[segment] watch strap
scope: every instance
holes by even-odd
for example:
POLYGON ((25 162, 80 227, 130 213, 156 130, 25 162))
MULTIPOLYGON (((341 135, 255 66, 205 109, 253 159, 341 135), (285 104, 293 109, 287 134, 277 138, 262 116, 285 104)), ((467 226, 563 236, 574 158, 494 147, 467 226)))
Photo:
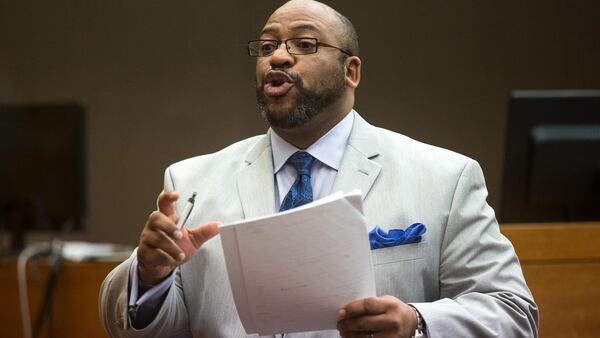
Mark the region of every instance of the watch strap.
POLYGON ((411 337, 412 338, 424 338, 425 336, 424 331, 425 333, 425 323, 419 311, 413 306, 409 304, 408 304, 415 312, 417 320, 417 325, 415 331, 411 337))

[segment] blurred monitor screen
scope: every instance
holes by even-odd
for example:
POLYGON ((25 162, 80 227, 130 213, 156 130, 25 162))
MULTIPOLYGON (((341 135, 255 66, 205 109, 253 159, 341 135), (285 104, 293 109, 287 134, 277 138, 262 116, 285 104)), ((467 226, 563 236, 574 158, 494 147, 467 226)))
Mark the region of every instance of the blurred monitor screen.
POLYGON ((501 223, 533 222, 600 221, 600 91, 592 90, 565 90, 563 91, 516 91, 511 94, 509 106, 502 190, 500 219, 501 223))
POLYGON ((84 221, 86 207, 84 143, 85 110, 80 104, 51 104, 49 105, 0 105, 0 227, 14 234, 29 230, 43 230, 82 229, 84 221))

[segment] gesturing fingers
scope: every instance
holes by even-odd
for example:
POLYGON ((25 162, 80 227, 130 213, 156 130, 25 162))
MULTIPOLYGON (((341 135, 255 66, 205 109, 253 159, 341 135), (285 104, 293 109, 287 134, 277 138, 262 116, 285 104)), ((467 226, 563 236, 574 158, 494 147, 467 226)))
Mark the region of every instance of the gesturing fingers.
POLYGON ((169 256, 174 260, 167 264, 172 265, 177 261, 183 260, 185 256, 180 248, 175 241, 182 237, 181 231, 177 230, 175 224, 166 216, 160 212, 153 212, 149 218, 145 228, 141 235, 139 246, 144 260, 155 265, 166 265, 164 254, 159 255, 160 251, 169 256), (158 253, 151 254, 146 255, 145 249, 159 249, 158 253), (154 259, 158 260, 156 263, 154 259))
POLYGON ((164 191, 160 193, 157 199, 157 209, 162 213, 168 217, 174 222, 177 220, 177 216, 175 203, 179 197, 179 193, 175 191, 169 192, 164 191))
POLYGON ((145 257, 144 260, 138 259, 138 262, 148 268, 167 267, 173 267, 178 265, 179 259, 174 258, 171 254, 161 249, 157 248, 153 248, 141 246, 138 249, 138 255, 145 257))

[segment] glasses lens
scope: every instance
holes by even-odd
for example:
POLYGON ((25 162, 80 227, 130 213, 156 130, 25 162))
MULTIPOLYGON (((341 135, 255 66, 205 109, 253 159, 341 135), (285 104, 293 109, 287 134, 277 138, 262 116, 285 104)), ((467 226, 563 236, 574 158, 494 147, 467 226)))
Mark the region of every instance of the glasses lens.
POLYGON ((248 45, 249 49, 250 56, 266 56, 270 55, 277 49, 278 43, 277 41, 267 40, 258 40, 254 41, 250 41, 248 45))
POLYGON ((317 52, 317 39, 311 38, 298 38, 296 39, 289 39, 286 43, 288 50, 291 54, 311 54, 317 52))

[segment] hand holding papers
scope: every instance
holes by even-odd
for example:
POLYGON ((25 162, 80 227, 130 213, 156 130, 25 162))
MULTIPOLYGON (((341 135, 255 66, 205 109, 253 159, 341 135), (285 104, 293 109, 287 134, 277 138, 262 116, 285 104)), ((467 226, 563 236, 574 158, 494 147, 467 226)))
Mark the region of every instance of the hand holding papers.
POLYGON ((350 301, 375 295, 375 286, 366 220, 362 214, 361 192, 357 191, 346 195, 340 192, 295 209, 276 214, 222 226, 220 232, 230 282, 238 313, 247 333, 265 335, 278 333, 335 329, 337 320, 336 311, 350 301))

